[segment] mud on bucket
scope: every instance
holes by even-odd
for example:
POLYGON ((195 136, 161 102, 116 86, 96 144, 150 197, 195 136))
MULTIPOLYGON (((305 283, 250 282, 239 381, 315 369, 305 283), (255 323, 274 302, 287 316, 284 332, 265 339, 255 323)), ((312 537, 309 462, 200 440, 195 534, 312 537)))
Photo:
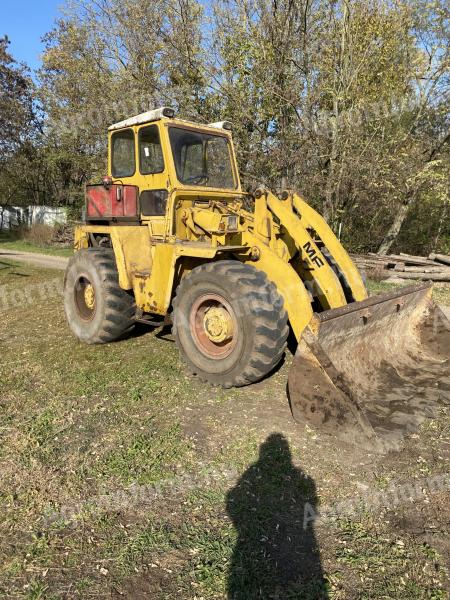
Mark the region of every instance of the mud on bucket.
POLYGON ((358 445, 377 452, 384 452, 400 448, 405 435, 416 430, 425 419, 437 417, 440 405, 450 402, 450 322, 431 299, 431 285, 408 287, 386 295, 374 297, 315 315, 302 336, 289 374, 288 387, 291 409, 295 420, 331 434, 346 442, 358 445))

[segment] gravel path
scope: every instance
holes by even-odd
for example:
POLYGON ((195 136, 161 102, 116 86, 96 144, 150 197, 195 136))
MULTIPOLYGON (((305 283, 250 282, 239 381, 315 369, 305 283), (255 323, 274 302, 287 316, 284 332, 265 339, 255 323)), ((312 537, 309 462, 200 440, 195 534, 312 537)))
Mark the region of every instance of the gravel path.
POLYGON ((0 262, 3 258, 23 262, 32 265, 47 268, 53 268, 61 270, 65 270, 69 259, 66 257, 48 255, 35 253, 4 249, 0 248, 0 262))

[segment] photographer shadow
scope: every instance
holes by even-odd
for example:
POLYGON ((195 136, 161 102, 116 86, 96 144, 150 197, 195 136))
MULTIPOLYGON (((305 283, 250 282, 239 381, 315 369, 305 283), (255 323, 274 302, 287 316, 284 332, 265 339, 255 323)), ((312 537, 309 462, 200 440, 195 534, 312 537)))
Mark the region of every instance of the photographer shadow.
POLYGON ((238 539, 233 553, 228 580, 228 600, 285 599, 325 600, 328 596, 327 587, 322 570, 320 554, 313 527, 317 506, 317 498, 314 480, 294 466, 288 442, 282 434, 271 434, 261 446, 258 461, 250 466, 227 496, 227 511, 238 533, 238 539))

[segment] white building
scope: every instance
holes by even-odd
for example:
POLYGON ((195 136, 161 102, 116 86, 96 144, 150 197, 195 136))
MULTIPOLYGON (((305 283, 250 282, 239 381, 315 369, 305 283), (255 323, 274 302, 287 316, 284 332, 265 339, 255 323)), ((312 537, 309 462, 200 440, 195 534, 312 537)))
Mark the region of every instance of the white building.
POLYGON ((54 225, 58 223, 67 223, 67 210, 63 207, 59 207, 37 206, 31 205, 27 207, 0 206, 0 229, 12 229, 22 225, 29 227, 36 224, 54 225))

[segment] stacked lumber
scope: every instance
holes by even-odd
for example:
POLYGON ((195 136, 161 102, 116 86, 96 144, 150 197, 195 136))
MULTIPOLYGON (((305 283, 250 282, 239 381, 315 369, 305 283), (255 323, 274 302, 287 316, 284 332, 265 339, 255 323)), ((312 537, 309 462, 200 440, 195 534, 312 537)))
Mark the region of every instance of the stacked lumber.
POLYGON ((353 259, 356 263, 359 269, 367 271, 368 275, 374 274, 378 277, 385 279, 391 278, 409 280, 416 280, 446 282, 450 282, 450 256, 448 255, 431 253, 428 257, 410 255, 403 253, 396 255, 379 255, 374 253, 370 253, 366 255, 354 255, 353 259))

